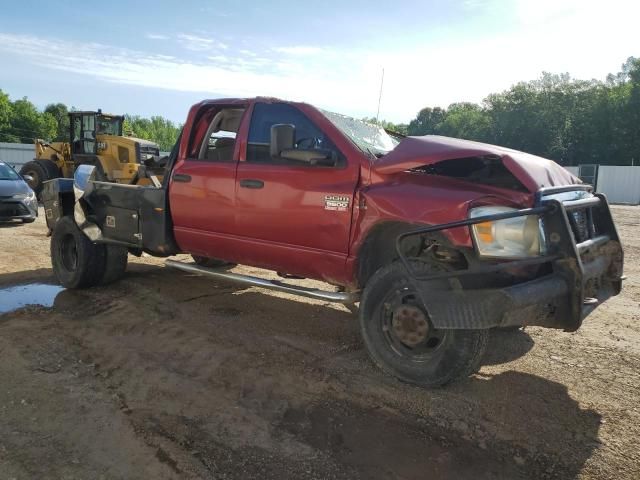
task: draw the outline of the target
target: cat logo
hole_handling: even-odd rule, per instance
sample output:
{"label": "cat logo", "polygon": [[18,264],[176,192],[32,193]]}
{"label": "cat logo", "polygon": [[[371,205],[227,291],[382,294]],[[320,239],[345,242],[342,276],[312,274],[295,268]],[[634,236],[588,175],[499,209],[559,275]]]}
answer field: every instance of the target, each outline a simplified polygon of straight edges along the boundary
{"label": "cat logo", "polygon": [[349,207],[350,201],[350,197],[346,196],[336,195],[325,195],[325,210],[334,211],[347,211]]}

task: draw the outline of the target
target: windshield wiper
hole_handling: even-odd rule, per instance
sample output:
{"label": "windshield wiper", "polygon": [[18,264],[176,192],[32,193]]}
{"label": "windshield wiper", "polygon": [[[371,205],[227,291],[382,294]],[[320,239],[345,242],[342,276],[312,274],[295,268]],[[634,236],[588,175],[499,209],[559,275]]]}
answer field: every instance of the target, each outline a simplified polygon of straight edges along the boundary
{"label": "windshield wiper", "polygon": [[373,161],[378,159],[379,158],[373,151],[370,147],[366,146],[364,146],[364,152],[368,154],[369,158]]}

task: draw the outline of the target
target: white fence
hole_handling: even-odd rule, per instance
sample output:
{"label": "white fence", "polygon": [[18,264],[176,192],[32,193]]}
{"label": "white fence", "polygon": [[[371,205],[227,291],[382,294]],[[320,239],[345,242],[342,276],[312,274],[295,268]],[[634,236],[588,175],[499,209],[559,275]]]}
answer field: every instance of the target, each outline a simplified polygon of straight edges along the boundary
{"label": "white fence", "polygon": [[0,142],[0,160],[8,164],[13,166],[17,169],[27,162],[32,160],[34,157],[35,148],[33,144],[6,143]]}
{"label": "white fence", "polygon": [[614,203],[620,203],[638,205],[640,204],[640,166],[600,166],[598,170],[597,183],[596,190],[605,194],[609,202]]}
{"label": "white fence", "polygon": [[591,182],[595,184],[596,191],[606,194],[609,203],[640,205],[640,166],[598,166],[596,171],[593,165],[587,165],[580,167],[564,167],[573,174],[588,182],[595,172],[595,181]]}

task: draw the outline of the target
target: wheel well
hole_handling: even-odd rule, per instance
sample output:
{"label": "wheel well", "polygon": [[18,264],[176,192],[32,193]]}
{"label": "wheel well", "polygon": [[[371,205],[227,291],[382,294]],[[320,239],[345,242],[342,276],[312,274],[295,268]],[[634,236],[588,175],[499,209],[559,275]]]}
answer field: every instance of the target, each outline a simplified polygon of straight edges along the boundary
{"label": "wheel well", "polygon": [[[398,259],[398,254],[396,248],[396,239],[398,235],[419,228],[417,225],[400,222],[384,222],[373,227],[362,244],[359,252],[356,266],[357,278],[359,287],[363,288],[374,273],[382,267]],[[406,238],[402,244],[402,251],[405,256],[414,258],[425,256],[429,251],[433,261],[445,263],[457,269],[467,267],[467,261],[464,254],[452,246],[444,235],[434,234],[418,235]]]}
{"label": "wheel well", "polygon": [[357,277],[359,286],[363,287],[374,273],[381,267],[390,263],[398,258],[396,247],[396,239],[399,234],[417,228],[413,225],[401,222],[384,222],[373,227],[362,244],[358,255],[357,266]]}

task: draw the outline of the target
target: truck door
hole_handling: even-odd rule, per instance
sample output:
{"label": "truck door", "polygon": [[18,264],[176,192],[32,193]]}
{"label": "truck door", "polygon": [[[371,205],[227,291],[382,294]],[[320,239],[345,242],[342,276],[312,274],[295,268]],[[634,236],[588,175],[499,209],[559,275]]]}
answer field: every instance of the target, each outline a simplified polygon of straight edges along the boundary
{"label": "truck door", "polygon": [[[242,237],[243,248],[237,261],[317,278],[320,271],[325,279],[333,273],[339,278],[347,258],[354,194],[360,171],[359,163],[349,163],[330,138],[296,106],[285,103],[258,103],[254,105],[247,138],[246,155],[238,164],[236,179],[236,234]],[[291,129],[293,139],[286,153],[276,154],[270,149],[273,125]]]}
{"label": "truck door", "polygon": [[181,249],[200,256],[225,258],[227,254],[220,242],[220,235],[233,234],[235,230],[235,181],[237,160],[236,136],[245,110],[243,105],[230,107],[216,107],[193,128],[191,140],[185,158],[180,159],[173,171],[170,189],[170,202],[176,240]]}

